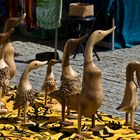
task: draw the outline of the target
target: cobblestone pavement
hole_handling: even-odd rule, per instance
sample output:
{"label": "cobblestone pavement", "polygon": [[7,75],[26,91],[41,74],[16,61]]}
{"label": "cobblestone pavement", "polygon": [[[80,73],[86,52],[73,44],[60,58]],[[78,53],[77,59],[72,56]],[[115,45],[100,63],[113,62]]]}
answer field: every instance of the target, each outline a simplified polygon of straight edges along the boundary
{"label": "cobblestone pavement", "polygon": [[[122,100],[124,94],[125,80],[125,71],[127,63],[131,61],[136,60],[140,61],[140,46],[134,46],[133,48],[125,49],[121,49],[113,51],[99,52],[98,53],[101,59],[101,61],[97,61],[97,60],[94,56],[95,63],[102,69],[103,73],[103,81],[104,95],[105,95],[103,104],[100,109],[100,111],[113,115],[120,117],[124,117],[124,113],[116,111],[116,107],[119,105]],[[44,43],[34,43],[29,41],[23,40],[25,41],[13,41],[12,43],[17,53],[23,54],[22,55],[15,58],[17,66],[17,72],[15,76],[11,82],[12,85],[18,84],[20,76],[24,69],[26,65],[26,61],[34,59],[36,53],[47,51],[54,51],[54,48],[50,47],[49,46],[47,41]],[[30,79],[34,89],[39,90],[40,90],[45,76],[47,66],[45,66],[37,70],[32,71],[31,76],[30,74]],[[83,56],[82,54],[78,54],[75,59],[71,59],[71,62],[73,67],[77,72],[78,70],[82,76],[83,68]],[[55,73],[58,84],[60,84],[60,80],[61,68],[60,64],[57,64],[54,69],[54,73]],[[137,111],[135,114],[135,120],[139,121],[140,119],[140,110],[139,107]],[[62,51],[59,51],[58,50],[61,59],[62,57]],[[63,51],[63,45],[59,45],[59,46]]]}

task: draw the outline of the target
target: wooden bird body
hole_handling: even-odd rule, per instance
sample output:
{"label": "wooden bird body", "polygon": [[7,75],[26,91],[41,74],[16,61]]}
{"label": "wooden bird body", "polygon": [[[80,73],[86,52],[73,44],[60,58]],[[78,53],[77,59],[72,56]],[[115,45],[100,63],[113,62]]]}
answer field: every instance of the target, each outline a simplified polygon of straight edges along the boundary
{"label": "wooden bird body", "polygon": [[17,91],[15,102],[13,108],[14,109],[18,109],[18,117],[20,117],[20,110],[23,106],[24,110],[24,124],[27,125],[25,124],[29,125],[30,123],[27,122],[26,113],[27,115],[28,110],[28,106],[33,104],[34,102],[34,93],[32,89],[32,86],[29,80],[29,72],[30,74],[31,70],[36,69],[48,63],[46,62],[48,61],[39,62],[41,61],[34,61],[32,62],[28,65],[27,66],[24,71],[20,79],[20,80]]}
{"label": "wooden bird body", "polygon": [[[128,123],[129,115],[130,113],[130,123],[132,130],[134,127],[134,113],[136,110],[138,105],[138,101],[137,90],[140,80],[140,63],[136,61],[128,63],[126,70],[126,84],[125,88],[124,95],[123,99],[121,103],[117,108],[118,111],[126,112],[126,123]],[[134,78],[134,72],[136,72],[136,76],[138,85],[135,83]]]}
{"label": "wooden bird body", "polygon": [[127,112],[131,112],[133,106],[134,108],[135,106],[135,110],[136,110],[138,105],[138,101],[137,98],[138,100],[137,93],[137,88],[133,81],[129,81],[131,82],[127,82],[126,85],[124,95],[123,101],[122,102],[117,109],[118,111]]}
{"label": "wooden bird body", "polygon": [[12,33],[14,29],[13,28],[8,31],[4,33],[1,33],[0,36],[1,52],[0,50],[0,113],[2,113],[4,112],[2,111],[7,112],[9,111],[5,109],[2,109],[3,104],[4,105],[1,101],[2,97],[6,95],[8,93],[9,89],[10,74],[9,67],[5,61],[4,60],[4,51],[5,47],[4,45],[6,41],[7,43],[7,41],[10,37],[10,36]]}
{"label": "wooden bird body", "polygon": [[103,100],[104,95],[103,97],[102,80],[102,71],[97,67],[93,61],[93,49],[96,43],[100,41],[106,36],[115,30],[115,27],[114,27],[109,30],[104,31],[100,30],[97,30],[93,32],[88,40],[87,44],[86,44],[84,60],[83,78],[83,82],[80,96],[79,101],[78,121],[78,133],[81,134],[81,119],[82,115],[87,116],[92,116],[92,128],[94,127],[95,123],[95,114],[98,109],[101,105]]}
{"label": "wooden bird body", "polygon": [[41,93],[43,93],[44,91],[45,95],[45,105],[47,105],[47,100],[48,94],[56,90],[57,90],[57,85],[54,73],[53,72],[53,66],[58,63],[61,63],[61,60],[59,60],[51,59],[48,63],[48,65],[46,75],[42,88]]}
{"label": "wooden bird body", "polygon": [[64,49],[63,57],[62,62],[62,68],[61,81],[61,85],[59,89],[54,92],[50,93],[49,96],[53,98],[54,98],[59,101],[62,106],[62,122],[66,121],[65,120],[65,107],[67,106],[68,109],[78,110],[78,105],[80,92],[82,84],[82,80],[80,75],[73,69],[70,63],[69,56],[72,49],[77,47],[77,45],[81,44],[83,40],[88,36],[86,35],[82,37],[77,39],[69,39],[66,43]]}
{"label": "wooden bird body", "polygon": [[102,82],[102,72],[97,66],[92,63],[94,62],[88,62],[86,65],[86,63],[84,64],[85,66],[83,78],[83,84],[80,97],[80,105],[82,109],[82,114],[85,116],[90,116],[95,113],[102,103],[103,99],[103,95]]}
{"label": "wooden bird body", "polygon": [[[10,78],[12,79],[15,74],[16,70],[16,66],[14,58],[15,49],[14,49],[10,40],[9,38],[6,43],[5,41],[4,57],[4,60],[8,65],[10,69]],[[4,32],[6,32],[10,30],[10,29],[15,27],[22,22],[23,22],[24,18],[25,20],[26,14],[25,12],[24,15],[18,18],[9,18],[6,22],[4,29]]]}

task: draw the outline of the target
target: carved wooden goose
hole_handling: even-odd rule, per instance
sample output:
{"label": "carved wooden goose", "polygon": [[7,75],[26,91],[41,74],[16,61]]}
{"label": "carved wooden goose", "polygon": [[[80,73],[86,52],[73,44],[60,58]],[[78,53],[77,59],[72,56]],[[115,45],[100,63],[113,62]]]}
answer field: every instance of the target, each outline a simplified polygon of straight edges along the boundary
{"label": "carved wooden goose", "polygon": [[34,101],[34,93],[32,89],[32,86],[29,81],[29,72],[30,74],[31,70],[36,69],[48,63],[46,62],[48,61],[39,62],[41,61],[35,61],[31,62],[30,64],[28,64],[23,73],[20,79],[20,80],[17,91],[16,98],[13,108],[14,110],[17,109],[18,109],[18,117],[20,117],[20,110],[22,106],[24,109],[24,121],[23,125],[34,125],[36,124],[30,121],[27,121],[26,114],[27,114],[29,105],[32,105]]}
{"label": "carved wooden goose", "polygon": [[13,28],[11,29],[7,32],[4,33],[0,33],[0,43],[1,47],[0,56],[0,113],[5,113],[9,111],[6,109],[2,109],[3,104],[4,106],[3,102],[1,102],[2,97],[6,95],[8,93],[9,89],[10,73],[9,68],[7,64],[4,60],[4,53],[5,45],[4,45],[6,41],[10,38],[10,36],[14,30]]}
{"label": "carved wooden goose", "polygon": [[102,72],[98,66],[97,67],[93,61],[93,49],[95,44],[100,41],[106,36],[110,33],[114,31],[115,27],[114,27],[109,30],[104,31],[100,30],[98,30],[92,33],[87,43],[85,51],[84,63],[83,78],[83,82],[80,96],[79,101],[78,119],[78,133],[81,134],[81,119],[82,115],[87,116],[92,116],[92,127],[94,127],[95,119],[94,121],[94,116],[96,112],[101,105],[103,100],[102,82]]}
{"label": "carved wooden goose", "polygon": [[70,63],[69,56],[72,49],[77,47],[87,36],[88,35],[86,35],[82,37],[77,39],[69,39],[66,43],[64,49],[63,57],[62,62],[62,70],[61,81],[61,85],[59,89],[59,90],[53,92],[48,95],[53,98],[54,98],[59,101],[62,106],[62,124],[67,125],[68,125],[68,122],[65,122],[65,109],[66,105],[69,111],[71,109],[74,110],[78,110],[78,106],[77,102],[79,99],[80,92],[82,83],[81,78],[81,77],[72,67]]}
{"label": "carved wooden goose", "polygon": [[[8,65],[10,69],[10,79],[12,79],[15,74],[16,70],[16,66],[14,58],[14,55],[15,51],[10,41],[10,38],[5,44],[4,55],[4,59],[5,61]],[[20,17],[13,18],[13,17],[8,19],[6,22],[4,29],[4,33],[5,32],[9,31],[9,29],[13,28],[22,22],[23,22],[24,18],[25,20],[26,14],[25,12],[24,15]]]}
{"label": "carved wooden goose", "polygon": [[41,93],[43,93],[44,91],[45,95],[45,106],[47,106],[47,100],[48,94],[56,90],[57,90],[57,85],[55,77],[53,71],[53,66],[58,63],[61,63],[61,60],[59,60],[51,59],[48,63],[48,65],[46,75],[43,86],[42,87]]}
{"label": "carved wooden goose", "polygon": [[128,63],[126,70],[126,84],[125,88],[124,95],[122,102],[117,108],[118,111],[126,112],[126,123],[128,123],[129,115],[130,113],[130,125],[133,130],[134,126],[134,112],[136,111],[138,104],[137,89],[137,85],[134,80],[134,72],[136,72],[136,74],[138,85],[140,84],[140,62],[135,61],[133,62]]}

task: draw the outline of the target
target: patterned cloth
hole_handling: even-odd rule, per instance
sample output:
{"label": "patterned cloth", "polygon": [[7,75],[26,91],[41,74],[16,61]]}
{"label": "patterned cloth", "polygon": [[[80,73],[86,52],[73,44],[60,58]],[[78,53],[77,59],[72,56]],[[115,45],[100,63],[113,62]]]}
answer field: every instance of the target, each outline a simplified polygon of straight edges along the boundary
{"label": "patterned cloth", "polygon": [[[37,0],[37,12],[36,10],[37,14],[36,12],[37,20],[37,24],[38,26],[43,28],[46,29],[54,29],[56,27],[56,23],[58,27],[60,26],[60,22],[62,14],[62,0]],[[58,12],[55,11],[58,9]]]}
{"label": "patterned cloth", "polygon": [[10,81],[9,69],[10,68],[6,67],[2,69],[0,69],[0,87],[2,90],[2,97],[8,93],[9,89],[9,79]]}
{"label": "patterned cloth", "polygon": [[15,110],[16,109],[20,107],[24,106],[27,101],[31,103],[30,104],[31,106],[34,102],[34,98],[35,94],[32,89],[31,90],[23,91],[25,92],[19,91],[17,91],[16,97],[16,101],[15,101],[13,109]]}

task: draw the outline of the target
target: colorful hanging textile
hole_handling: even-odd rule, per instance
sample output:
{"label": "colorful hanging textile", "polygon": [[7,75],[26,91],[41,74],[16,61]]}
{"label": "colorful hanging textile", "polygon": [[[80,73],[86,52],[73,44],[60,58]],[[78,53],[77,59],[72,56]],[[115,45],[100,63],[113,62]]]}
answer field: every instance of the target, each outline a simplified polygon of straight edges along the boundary
{"label": "colorful hanging textile", "polygon": [[9,17],[16,17],[21,15],[21,12],[22,8],[20,0],[9,0],[9,1],[8,5],[9,4],[8,8],[9,6],[8,10],[9,8]]}
{"label": "colorful hanging textile", "polygon": [[36,0],[24,0],[23,7],[25,13],[26,11],[26,23],[29,28],[35,28],[36,26]]}
{"label": "colorful hanging textile", "polygon": [[56,23],[59,28],[61,20],[62,12],[62,0],[37,0],[37,9],[36,13],[37,19],[37,25],[42,28],[47,29],[53,29],[56,27]]}

